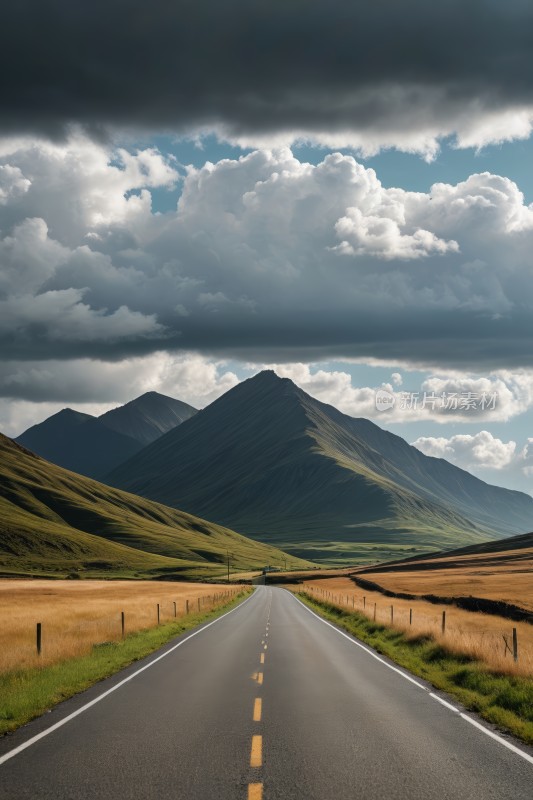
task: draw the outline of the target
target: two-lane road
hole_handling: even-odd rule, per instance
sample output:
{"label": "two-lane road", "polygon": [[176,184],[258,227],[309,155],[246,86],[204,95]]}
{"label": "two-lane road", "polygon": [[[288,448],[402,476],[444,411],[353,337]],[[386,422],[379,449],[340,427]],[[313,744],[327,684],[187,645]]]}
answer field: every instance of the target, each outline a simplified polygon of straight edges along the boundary
{"label": "two-lane road", "polygon": [[7,800],[71,800],[95,798],[102,800],[334,800],[507,800],[531,800],[533,793],[533,760],[530,749],[508,739],[520,752],[513,751],[437,700],[423,683],[408,676],[317,617],[287,591],[259,586],[250,599],[228,614],[166,646],[158,653],[87,691],[0,742],[0,798]]}

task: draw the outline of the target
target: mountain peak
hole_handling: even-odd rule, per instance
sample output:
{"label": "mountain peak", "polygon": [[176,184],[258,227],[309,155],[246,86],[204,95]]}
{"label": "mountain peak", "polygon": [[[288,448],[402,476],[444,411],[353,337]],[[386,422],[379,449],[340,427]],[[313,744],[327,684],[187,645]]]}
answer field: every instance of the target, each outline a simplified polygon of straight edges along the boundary
{"label": "mountain peak", "polygon": [[252,383],[256,385],[273,386],[293,383],[287,378],[281,378],[273,369],[265,369],[242,382],[245,383]]}
{"label": "mountain peak", "polygon": [[287,389],[291,386],[295,391],[300,391],[295,383],[289,378],[279,376],[274,370],[266,369],[247,379],[240,384],[264,388],[282,388]]}
{"label": "mountain peak", "polygon": [[144,446],[150,443],[195,414],[197,410],[183,402],[154,391],[149,391],[122,406],[112,410],[99,417],[100,423],[113,430],[130,437]]}
{"label": "mountain peak", "polygon": [[533,500],[486,484],[445,461],[435,462],[397,436],[364,419],[357,420],[308,395],[288,378],[281,378],[272,370],[264,370],[233,387],[194,417],[150,445],[108,476],[110,484],[214,520],[261,539],[283,542],[313,556],[320,550],[326,559],[336,551],[339,558],[365,550],[368,544],[397,547],[409,542],[420,549],[471,543],[496,536],[532,530]]}

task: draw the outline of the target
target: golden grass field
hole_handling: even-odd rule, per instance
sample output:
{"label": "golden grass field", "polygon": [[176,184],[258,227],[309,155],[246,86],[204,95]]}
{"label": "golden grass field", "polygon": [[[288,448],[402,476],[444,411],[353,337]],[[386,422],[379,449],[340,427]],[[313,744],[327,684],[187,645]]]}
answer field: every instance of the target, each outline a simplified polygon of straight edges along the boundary
{"label": "golden grass field", "polygon": [[[174,601],[178,617],[185,614],[188,600],[190,613],[207,611],[221,604],[242,590],[242,586],[213,584],[143,581],[58,581],[44,580],[0,580],[0,674],[23,668],[48,665],[89,653],[94,645],[121,639],[121,611],[125,613],[125,634],[152,627],[157,624],[157,604],[160,603],[160,619],[162,623],[174,619]],[[40,657],[36,653],[36,622],[42,622],[42,653]]]}
{"label": "golden grass field", "polygon": [[431,562],[432,568],[412,571],[376,571],[361,577],[367,577],[381,586],[392,591],[414,594],[434,594],[440,596],[471,596],[503,601],[533,612],[533,548],[522,554],[520,561],[515,558],[505,559],[505,552],[496,562],[478,555],[464,556],[460,559],[435,559]]}
{"label": "golden grass field", "polygon": [[[434,604],[421,600],[412,601],[386,597],[379,592],[361,589],[346,575],[341,577],[313,578],[306,579],[292,589],[306,591],[320,600],[326,599],[346,609],[364,613],[372,620],[374,616],[374,605],[376,612],[376,621],[399,630],[413,637],[429,635],[452,652],[472,656],[492,669],[511,674],[531,676],[533,672],[533,626],[525,622],[514,622],[505,618],[487,614],[466,611],[449,605]],[[519,661],[514,663],[512,656],[505,648],[504,635],[512,647],[512,628],[517,628]],[[442,611],[446,611],[446,632],[441,634]],[[381,576],[374,573],[368,575],[369,579],[381,584]],[[412,584],[406,582],[404,590],[413,592]],[[394,608],[394,618],[391,625],[391,604]],[[405,573],[394,573],[402,581]],[[386,575],[392,584],[393,573]],[[413,612],[412,624],[409,623],[411,608]]]}

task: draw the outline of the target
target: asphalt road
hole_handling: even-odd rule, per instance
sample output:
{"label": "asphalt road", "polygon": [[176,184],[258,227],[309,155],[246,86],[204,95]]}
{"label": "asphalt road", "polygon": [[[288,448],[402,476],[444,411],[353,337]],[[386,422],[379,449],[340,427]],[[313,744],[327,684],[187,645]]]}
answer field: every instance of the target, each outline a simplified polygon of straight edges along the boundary
{"label": "asphalt road", "polygon": [[[533,797],[533,762],[513,751],[434,698],[430,688],[368,652],[351,638],[320,620],[285,590],[259,586],[252,597],[229,614],[202,628],[194,635],[186,634],[146,660],[101,683],[0,742],[0,761],[36,736],[44,735],[0,764],[0,798],[7,800],[74,800],[81,798],[104,800],[411,800],[528,800]],[[531,756],[532,750],[506,737],[506,741]],[[48,734],[46,730],[79,712]]]}

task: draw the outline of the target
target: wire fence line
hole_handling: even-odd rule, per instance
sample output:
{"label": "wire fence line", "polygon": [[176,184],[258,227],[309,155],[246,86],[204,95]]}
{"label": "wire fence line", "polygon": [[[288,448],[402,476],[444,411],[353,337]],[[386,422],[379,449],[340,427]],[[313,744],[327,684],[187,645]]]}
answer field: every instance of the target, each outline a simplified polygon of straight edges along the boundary
{"label": "wire fence line", "polygon": [[[528,635],[527,626],[524,622],[521,627],[511,622],[506,626],[499,620],[478,612],[471,612],[455,609],[450,606],[440,609],[436,607],[434,613],[428,613],[420,608],[423,603],[393,600],[389,598],[376,599],[375,595],[336,591],[306,583],[299,591],[346,611],[363,615],[378,624],[400,630],[410,638],[428,636],[452,651],[477,658],[496,668],[529,675],[533,674],[533,635]],[[476,624],[477,618],[481,618],[483,625]]]}
{"label": "wire fence line", "polygon": [[136,601],[131,605],[115,603],[113,613],[98,613],[95,617],[86,616],[92,611],[81,609],[72,612],[80,615],[75,622],[58,613],[56,617],[52,614],[43,615],[42,621],[27,619],[10,630],[0,640],[3,651],[3,657],[0,663],[0,672],[9,672],[13,669],[44,666],[91,652],[92,648],[120,641],[130,634],[164,625],[185,617],[207,613],[228,603],[242,591],[242,586],[233,586],[221,591],[171,599]]}

